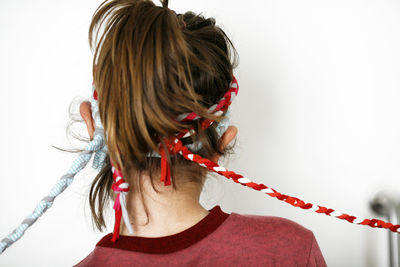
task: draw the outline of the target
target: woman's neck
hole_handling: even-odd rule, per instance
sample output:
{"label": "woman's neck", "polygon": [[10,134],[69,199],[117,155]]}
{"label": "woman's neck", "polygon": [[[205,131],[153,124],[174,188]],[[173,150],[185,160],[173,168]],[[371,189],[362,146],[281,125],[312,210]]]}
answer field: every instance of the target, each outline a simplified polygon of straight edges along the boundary
{"label": "woman's neck", "polygon": [[[184,231],[197,223],[210,213],[199,203],[201,190],[201,186],[193,182],[189,182],[179,185],[178,189],[173,189],[172,185],[168,186],[164,186],[163,182],[154,182],[159,193],[155,192],[151,185],[150,178],[147,176],[141,177],[143,195],[143,200],[139,190],[131,190],[127,195],[127,207],[132,228],[134,232],[133,236],[152,237],[159,237],[171,235]],[[132,236],[121,219],[121,228],[120,235]],[[147,217],[144,204],[147,206],[148,212],[148,217]]]}

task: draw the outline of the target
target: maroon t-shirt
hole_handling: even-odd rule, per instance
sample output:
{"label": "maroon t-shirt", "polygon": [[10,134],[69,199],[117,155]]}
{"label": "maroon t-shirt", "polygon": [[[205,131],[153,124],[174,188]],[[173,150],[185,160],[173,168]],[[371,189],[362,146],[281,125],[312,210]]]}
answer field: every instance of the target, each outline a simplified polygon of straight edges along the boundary
{"label": "maroon t-shirt", "polygon": [[88,266],[102,267],[107,266],[231,266],[327,266],[312,231],[293,221],[281,217],[253,215],[244,215],[233,212],[229,214],[222,211],[218,205],[211,209],[209,214],[193,226],[179,233],[169,236],[153,238],[121,235],[115,243],[111,242],[112,233],[105,235],[96,245],[92,252],[75,266],[83,267]]}

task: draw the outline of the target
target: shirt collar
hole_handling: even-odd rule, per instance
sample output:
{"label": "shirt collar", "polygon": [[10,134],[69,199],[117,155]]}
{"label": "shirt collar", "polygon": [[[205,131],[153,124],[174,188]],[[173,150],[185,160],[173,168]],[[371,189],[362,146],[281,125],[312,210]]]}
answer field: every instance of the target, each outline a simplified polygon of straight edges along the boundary
{"label": "shirt collar", "polygon": [[215,205],[210,211],[209,214],[200,221],[191,227],[183,231],[176,234],[162,237],[148,237],[128,236],[120,235],[118,239],[115,243],[111,241],[113,233],[110,233],[103,237],[95,246],[121,249],[125,250],[156,254],[162,254],[171,253],[188,247],[199,241],[216,230],[229,216],[229,214],[222,211],[219,205]]}

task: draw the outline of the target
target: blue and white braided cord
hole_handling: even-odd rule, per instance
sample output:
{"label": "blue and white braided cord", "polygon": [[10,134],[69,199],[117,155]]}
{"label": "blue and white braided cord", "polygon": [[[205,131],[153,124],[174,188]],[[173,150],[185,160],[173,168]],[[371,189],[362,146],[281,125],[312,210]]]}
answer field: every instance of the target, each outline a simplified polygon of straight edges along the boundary
{"label": "blue and white braided cord", "polygon": [[[95,85],[93,83],[92,88],[92,96],[89,100],[91,104],[92,114],[94,121],[96,131],[103,136],[103,141],[104,139],[104,128],[101,121],[99,112],[98,103],[93,97],[93,93],[95,89]],[[105,159],[107,155],[108,150],[106,144],[104,144],[104,145],[101,149],[96,152],[93,160],[93,164],[92,167],[97,170],[101,170],[105,163]]]}
{"label": "blue and white braided cord", "polygon": [[[92,94],[89,100],[91,104],[92,114],[95,124],[95,130],[93,139],[73,162],[70,168],[53,187],[49,194],[40,201],[33,212],[23,220],[21,224],[10,234],[0,241],[0,255],[10,246],[22,237],[25,231],[52,206],[54,199],[64,191],[73,181],[74,176],[84,168],[90,160],[93,153],[95,154],[93,160],[92,167],[97,170],[101,170],[105,163],[105,159],[107,154],[107,145],[105,144],[104,129],[100,119],[98,105]],[[230,122],[229,108],[226,113],[226,118],[219,123],[216,129],[218,136],[221,137],[228,127]],[[186,146],[193,151],[198,151],[202,146],[201,142],[197,142]],[[152,156],[161,157],[158,152],[153,151],[153,154],[149,153],[147,156],[151,157]],[[93,84],[92,90],[95,89]],[[126,221],[125,215],[124,220]]]}
{"label": "blue and white braided cord", "polygon": [[[45,213],[47,209],[51,207],[55,198],[65,190],[73,181],[74,176],[84,168],[90,160],[93,153],[95,153],[93,164],[93,168],[100,169],[103,165],[107,149],[105,145],[104,136],[104,131],[102,126],[98,124],[99,120],[97,102],[92,108],[92,115],[97,121],[93,140],[88,143],[86,147],[73,162],[70,168],[53,187],[49,194],[40,201],[33,212],[23,220],[21,224],[10,234],[0,241],[0,255],[10,246],[22,237],[25,231],[41,216]],[[91,96],[90,103],[96,102]]]}

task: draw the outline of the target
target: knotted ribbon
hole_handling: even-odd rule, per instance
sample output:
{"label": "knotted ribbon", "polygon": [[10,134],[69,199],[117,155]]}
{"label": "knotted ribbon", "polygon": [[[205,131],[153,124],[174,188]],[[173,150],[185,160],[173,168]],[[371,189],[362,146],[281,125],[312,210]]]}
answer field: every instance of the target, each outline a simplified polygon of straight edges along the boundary
{"label": "knotted ribbon", "polygon": [[160,141],[159,149],[159,153],[161,156],[161,177],[160,181],[163,181],[165,186],[171,185],[171,168],[169,163],[168,162],[167,155],[163,145],[163,143],[166,147],[169,155],[173,155],[178,154],[181,150],[183,145],[180,139],[174,138],[175,139],[167,138],[163,138],[163,142],[161,142]]}
{"label": "knotted ribbon", "polygon": [[116,197],[115,202],[113,207],[115,211],[115,221],[113,234],[112,238],[112,242],[115,242],[119,237],[121,218],[123,216],[125,224],[131,234],[133,234],[133,230],[130,223],[129,217],[126,206],[126,195],[130,189],[129,184],[122,178],[123,176],[122,172],[119,168],[115,167],[112,161],[110,159],[112,166],[112,170],[114,183],[112,185],[112,189],[114,192],[118,192]]}

